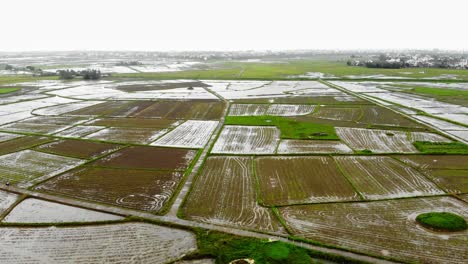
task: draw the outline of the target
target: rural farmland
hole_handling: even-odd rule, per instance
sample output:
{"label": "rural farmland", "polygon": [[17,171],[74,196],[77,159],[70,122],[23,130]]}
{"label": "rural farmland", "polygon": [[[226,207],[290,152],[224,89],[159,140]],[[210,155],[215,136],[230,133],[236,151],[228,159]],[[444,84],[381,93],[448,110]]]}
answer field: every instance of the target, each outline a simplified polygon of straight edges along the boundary
{"label": "rural farmland", "polygon": [[[153,64],[147,61],[116,63],[114,56],[102,66],[113,74],[101,76],[99,80],[81,80],[79,75],[65,81],[58,76],[24,76],[0,75],[0,88],[8,92],[0,94],[0,263],[229,263],[237,259],[253,259],[260,263],[466,263],[468,205],[468,160],[466,76],[460,73],[458,79],[416,79],[354,77],[338,73],[358,66],[343,69],[330,62],[285,59],[258,62],[202,60],[198,63],[182,58]],[[319,66],[338,68],[334,75],[324,72],[318,79],[319,67],[311,73],[296,71]],[[55,63],[49,69],[59,69],[60,59],[50,57]],[[83,62],[68,58],[75,69]]]}

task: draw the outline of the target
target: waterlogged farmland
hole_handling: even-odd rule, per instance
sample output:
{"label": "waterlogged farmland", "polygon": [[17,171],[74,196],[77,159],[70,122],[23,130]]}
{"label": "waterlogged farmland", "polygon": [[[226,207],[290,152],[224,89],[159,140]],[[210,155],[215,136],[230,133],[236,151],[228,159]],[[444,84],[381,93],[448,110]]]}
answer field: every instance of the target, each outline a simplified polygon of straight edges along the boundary
{"label": "waterlogged farmland", "polygon": [[[182,261],[228,263],[236,258],[255,258],[260,263],[289,263],[283,257],[297,250],[274,241],[288,237],[302,242],[301,246],[327,251],[327,258],[346,263],[342,256],[362,260],[364,254],[373,257],[368,262],[388,261],[431,263],[464,263],[468,231],[442,232],[422,226],[414,220],[420,213],[449,212],[467,219],[468,146],[464,136],[468,130],[465,118],[468,107],[452,93],[434,94],[432,89],[462,89],[463,84],[419,83],[388,81],[373,82],[312,80],[153,80],[143,72],[131,77],[118,75],[99,81],[30,80],[6,85],[18,90],[0,95],[0,263],[93,262],[178,263]],[[262,239],[251,245],[253,238],[230,237],[217,231]],[[148,65],[132,66],[129,72],[149,70]]]}

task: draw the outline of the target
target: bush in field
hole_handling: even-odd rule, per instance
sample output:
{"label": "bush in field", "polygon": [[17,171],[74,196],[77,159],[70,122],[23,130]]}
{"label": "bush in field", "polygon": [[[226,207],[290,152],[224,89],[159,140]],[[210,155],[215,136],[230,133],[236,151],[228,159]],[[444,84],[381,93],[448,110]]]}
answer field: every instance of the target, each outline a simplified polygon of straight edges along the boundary
{"label": "bush in field", "polygon": [[76,75],[76,72],[73,70],[58,70],[57,73],[58,74],[60,79],[67,80],[73,79]]}
{"label": "bush in field", "polygon": [[102,76],[100,70],[90,69],[86,70],[84,70],[80,72],[80,75],[83,76],[83,79],[88,80],[99,80]]}
{"label": "bush in field", "polygon": [[464,218],[458,215],[452,213],[446,212],[432,212],[421,214],[417,216],[416,221],[422,225],[428,228],[441,231],[461,231],[467,229],[467,224]]}

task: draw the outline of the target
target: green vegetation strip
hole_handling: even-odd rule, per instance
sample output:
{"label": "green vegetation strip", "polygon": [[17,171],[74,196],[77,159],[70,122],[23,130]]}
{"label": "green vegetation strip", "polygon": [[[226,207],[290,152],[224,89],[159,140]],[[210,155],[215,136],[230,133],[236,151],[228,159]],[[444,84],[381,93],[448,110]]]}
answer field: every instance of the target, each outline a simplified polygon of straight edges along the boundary
{"label": "green vegetation strip", "polygon": [[458,142],[443,143],[441,142],[434,142],[418,141],[413,143],[414,145],[420,152],[428,154],[468,154],[468,145]]}
{"label": "green vegetation strip", "polygon": [[336,140],[340,140],[336,134],[334,126],[327,124],[308,123],[294,120],[289,118],[276,116],[228,116],[225,120],[225,125],[236,125],[259,126],[276,126],[281,132],[281,138],[286,139],[313,139]]}
{"label": "green vegetation strip", "polygon": [[19,88],[12,88],[0,87],[0,94],[4,94],[18,91],[19,90],[21,89]]}
{"label": "green vegetation strip", "polygon": [[458,215],[452,213],[446,212],[431,212],[427,213],[421,214],[416,217],[416,221],[425,227],[438,231],[461,231],[467,229],[467,224],[464,218]]}

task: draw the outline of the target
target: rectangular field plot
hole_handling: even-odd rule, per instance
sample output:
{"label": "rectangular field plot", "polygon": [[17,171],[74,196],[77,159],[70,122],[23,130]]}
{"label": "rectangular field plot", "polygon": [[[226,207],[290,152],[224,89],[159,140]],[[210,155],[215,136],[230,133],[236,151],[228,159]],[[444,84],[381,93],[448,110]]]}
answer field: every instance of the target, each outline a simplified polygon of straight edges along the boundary
{"label": "rectangular field plot", "polygon": [[355,150],[369,150],[376,153],[396,153],[400,152],[405,153],[411,153],[418,152],[409,139],[406,132],[386,130],[376,130],[357,128],[336,127],[336,131],[339,137],[350,147]]}
{"label": "rectangular field plot", "polygon": [[133,262],[159,264],[172,262],[196,250],[197,248],[195,235],[187,231],[143,223],[126,223],[108,225],[52,228],[42,227],[27,228],[17,227],[0,227],[0,239],[2,243],[0,258],[0,263],[129,263]]}
{"label": "rectangular field plot", "polygon": [[198,100],[196,101],[162,101],[156,102],[152,105],[141,111],[132,115],[133,117],[148,118],[157,118],[180,119],[194,119],[215,120],[221,118],[223,114],[225,106],[223,102],[215,100]]}
{"label": "rectangular field plot", "polygon": [[1,130],[16,132],[36,133],[45,134],[52,134],[68,128],[70,126],[64,125],[40,124],[23,122],[17,122],[0,127]]}
{"label": "rectangular field plot", "polygon": [[313,116],[319,118],[332,120],[349,121],[357,121],[359,118],[362,112],[361,108],[357,107],[342,107],[330,106],[324,105],[326,106],[320,106],[320,107],[317,112],[313,114]]}
{"label": "rectangular field plot", "polygon": [[350,153],[354,152],[347,146],[339,141],[317,140],[281,140],[277,152],[279,154],[291,154],[324,153]]}
{"label": "rectangular field plot", "polygon": [[47,116],[51,116],[60,115],[71,112],[77,111],[80,109],[90,107],[97,104],[104,103],[101,101],[82,101],[84,102],[80,102],[65,104],[57,105],[44,108],[40,108],[33,111],[32,113],[38,115]]}
{"label": "rectangular field plot", "polygon": [[84,167],[61,175],[46,182],[38,186],[36,189],[49,192],[61,194],[72,197],[86,200],[99,202],[146,211],[157,212],[164,207],[177,187],[183,175],[183,172],[160,171],[124,169]]}
{"label": "rectangular field plot", "polygon": [[4,183],[9,182],[17,185],[21,187],[28,187],[39,181],[43,180],[82,164],[84,161],[79,159],[59,156],[28,150],[18,152],[1,156],[0,157],[0,181]]}
{"label": "rectangular field plot", "polygon": [[0,215],[11,206],[13,205],[18,198],[18,195],[16,194],[0,190]]}
{"label": "rectangular field plot", "polygon": [[80,138],[96,132],[106,128],[103,126],[83,126],[77,125],[79,126],[74,126],[68,129],[59,132],[54,134],[56,136],[65,137],[76,138]]}
{"label": "rectangular field plot", "polygon": [[372,200],[419,196],[427,196],[440,194],[444,194],[437,186],[416,170],[397,161],[389,157],[372,157],[368,156],[358,157],[335,157],[336,161],[355,187],[366,199]]}
{"label": "rectangular field plot", "polygon": [[88,222],[103,221],[122,220],[123,217],[91,210],[46,201],[32,198],[28,198],[20,203],[4,218],[3,222],[18,223],[52,223],[75,222]]}
{"label": "rectangular field plot", "polygon": [[114,153],[91,164],[94,166],[98,166],[118,168],[137,168],[144,169],[167,170],[178,170],[182,171],[186,170],[194,158],[197,152],[194,150],[177,149],[169,148],[147,147],[130,147]]}
{"label": "rectangular field plot", "polygon": [[416,156],[412,155],[410,156],[397,156],[397,158],[411,166],[418,168],[426,175],[442,188],[449,193],[468,193],[468,155],[434,155]]}
{"label": "rectangular field plot", "polygon": [[90,159],[115,151],[123,146],[113,144],[80,140],[61,140],[42,145],[36,148],[36,150],[49,153],[54,154],[73,157],[84,159]]}
{"label": "rectangular field plot", "polygon": [[181,121],[174,120],[168,119],[156,119],[130,118],[101,118],[88,122],[87,125],[99,126],[114,127],[120,127],[141,128],[167,128],[177,126]]}
{"label": "rectangular field plot", "polygon": [[264,115],[279,116],[293,116],[304,115],[309,114],[313,112],[315,107],[314,105],[304,105],[282,104],[233,104],[230,109],[229,116],[260,116]]}
{"label": "rectangular field plot", "polygon": [[17,134],[12,134],[0,132],[0,142],[2,142],[6,141],[20,137],[22,136]]}
{"label": "rectangular field plot", "polygon": [[203,148],[210,138],[211,135],[218,125],[218,121],[206,121],[188,120],[154,142],[150,145],[159,146],[177,147],[186,148]]}
{"label": "rectangular field plot", "polygon": [[434,133],[420,132],[410,132],[411,139],[413,142],[418,141],[437,142],[451,142],[451,140],[447,138],[440,135]]}
{"label": "rectangular field plot", "polygon": [[108,114],[118,110],[119,109],[132,102],[128,101],[108,101],[102,103],[93,105],[83,108],[69,112],[63,114],[67,115],[86,116],[100,116]]}
{"label": "rectangular field plot", "polygon": [[7,141],[3,142],[0,142],[0,155],[2,155],[15,152],[22,150],[39,145],[52,141],[53,140],[45,137],[28,136],[24,136]]}
{"label": "rectangular field plot", "polygon": [[423,127],[418,123],[410,120],[403,116],[385,108],[378,106],[363,106],[362,109],[363,113],[359,121],[360,123],[382,125],[390,126],[407,127],[415,127],[413,128]]}
{"label": "rectangular field plot", "polygon": [[195,182],[192,190],[189,194],[182,210],[184,216],[189,219],[213,224],[226,225],[241,228],[252,229],[278,233],[284,233],[282,226],[269,209],[258,205],[252,172],[252,158],[248,157],[211,157],[208,158],[202,171],[198,178]]}
{"label": "rectangular field plot", "polygon": [[106,141],[123,143],[140,144],[147,144],[155,140],[167,132],[167,129],[149,128],[128,128],[124,127],[116,128],[112,127],[100,130],[85,137],[86,139],[90,139]]}
{"label": "rectangular field plot", "polygon": [[280,132],[276,127],[262,126],[225,126],[222,131],[213,148],[211,153],[240,154],[274,154],[279,141]]}
{"label": "rectangular field plot", "polygon": [[403,262],[418,263],[466,263],[466,245],[467,231],[437,234],[416,224],[415,219],[418,214],[429,212],[442,212],[446,211],[458,214],[466,218],[468,217],[466,206],[462,201],[448,197],[432,197],[430,198],[421,198],[401,199],[384,201],[294,206],[281,208],[279,212],[296,235],[308,239],[326,244],[364,253],[397,259]]}
{"label": "rectangular field plot", "polygon": [[336,166],[332,158],[328,157],[262,157],[256,159],[256,172],[258,179],[262,202],[267,206],[307,203],[315,203],[345,201],[359,200],[359,197],[347,180],[340,172]]}

